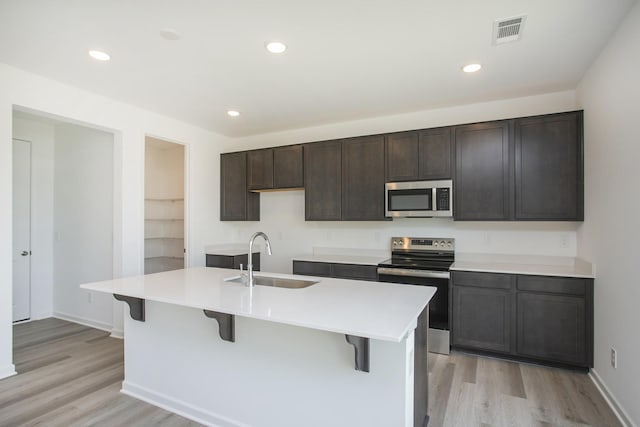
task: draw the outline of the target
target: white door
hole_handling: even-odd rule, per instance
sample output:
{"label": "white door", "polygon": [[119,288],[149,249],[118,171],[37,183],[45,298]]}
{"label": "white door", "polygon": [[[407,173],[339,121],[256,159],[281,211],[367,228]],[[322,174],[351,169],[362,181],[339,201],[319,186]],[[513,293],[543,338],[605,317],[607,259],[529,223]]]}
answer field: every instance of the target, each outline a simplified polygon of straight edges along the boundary
{"label": "white door", "polygon": [[31,143],[27,141],[13,139],[13,256],[13,321],[25,320],[30,318],[30,266],[31,250],[30,246],[31,216]]}

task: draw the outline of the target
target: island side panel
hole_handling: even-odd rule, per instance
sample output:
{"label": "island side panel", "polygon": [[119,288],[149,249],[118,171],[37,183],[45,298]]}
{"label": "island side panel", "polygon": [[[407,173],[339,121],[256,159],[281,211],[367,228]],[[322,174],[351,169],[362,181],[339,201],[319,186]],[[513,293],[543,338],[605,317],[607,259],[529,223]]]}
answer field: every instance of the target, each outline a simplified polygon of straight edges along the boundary
{"label": "island side panel", "polygon": [[429,306],[427,305],[417,320],[417,326],[414,333],[414,346],[415,350],[414,361],[415,370],[414,385],[414,427],[422,427],[428,425],[428,396],[429,392],[428,369],[428,346]]}
{"label": "island side panel", "polygon": [[205,316],[201,310],[147,301],[146,321],[142,323],[127,318],[125,322],[125,379],[122,391],[205,424],[224,426],[356,426],[414,426],[414,334],[399,343],[376,340],[370,342],[370,373],[356,371],[354,367],[354,350],[341,334],[274,323],[236,316],[236,343],[219,339],[216,321]]}

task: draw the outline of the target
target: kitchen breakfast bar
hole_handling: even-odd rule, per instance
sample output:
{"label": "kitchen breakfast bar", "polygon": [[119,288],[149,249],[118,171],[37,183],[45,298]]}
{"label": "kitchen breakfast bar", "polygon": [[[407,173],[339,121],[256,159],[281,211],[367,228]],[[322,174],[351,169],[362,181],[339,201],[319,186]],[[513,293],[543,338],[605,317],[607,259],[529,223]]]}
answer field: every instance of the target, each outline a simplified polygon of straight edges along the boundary
{"label": "kitchen breakfast bar", "polygon": [[[111,294],[127,304],[125,320],[125,375],[122,392],[207,425],[218,426],[406,426],[422,427],[428,423],[427,329],[428,325],[428,305],[436,289],[431,287],[265,273],[258,273],[264,279],[252,288],[225,279],[238,275],[238,270],[198,267],[80,285],[83,289]],[[318,281],[313,285],[297,289],[260,285],[275,279],[298,279]]]}

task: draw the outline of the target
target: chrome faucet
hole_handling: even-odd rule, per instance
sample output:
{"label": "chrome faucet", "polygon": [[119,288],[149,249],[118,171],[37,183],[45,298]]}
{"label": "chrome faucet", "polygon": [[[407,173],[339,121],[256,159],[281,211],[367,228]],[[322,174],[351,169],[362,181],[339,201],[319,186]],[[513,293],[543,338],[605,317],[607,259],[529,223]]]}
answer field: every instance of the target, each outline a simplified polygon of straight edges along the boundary
{"label": "chrome faucet", "polygon": [[265,233],[261,232],[255,232],[249,241],[248,262],[247,267],[248,277],[247,282],[247,286],[252,287],[254,286],[253,270],[252,257],[252,249],[254,240],[259,236],[263,237],[265,242],[268,255],[272,255],[270,243],[268,237]]}

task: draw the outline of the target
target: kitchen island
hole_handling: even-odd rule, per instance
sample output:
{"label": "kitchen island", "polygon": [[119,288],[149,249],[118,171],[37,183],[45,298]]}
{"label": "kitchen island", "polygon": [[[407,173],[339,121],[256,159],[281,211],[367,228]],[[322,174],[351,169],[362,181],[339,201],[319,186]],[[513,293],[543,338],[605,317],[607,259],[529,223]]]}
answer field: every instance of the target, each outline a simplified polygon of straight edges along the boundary
{"label": "kitchen island", "polygon": [[[219,426],[424,426],[427,421],[428,393],[427,350],[428,304],[434,293],[434,288],[328,278],[314,278],[318,283],[300,290],[256,285],[253,289],[224,279],[238,274],[237,270],[199,267],[81,285],[84,289],[112,294],[129,305],[125,319],[125,375],[122,392],[205,424]],[[260,276],[311,279],[287,275],[259,273]]]}

